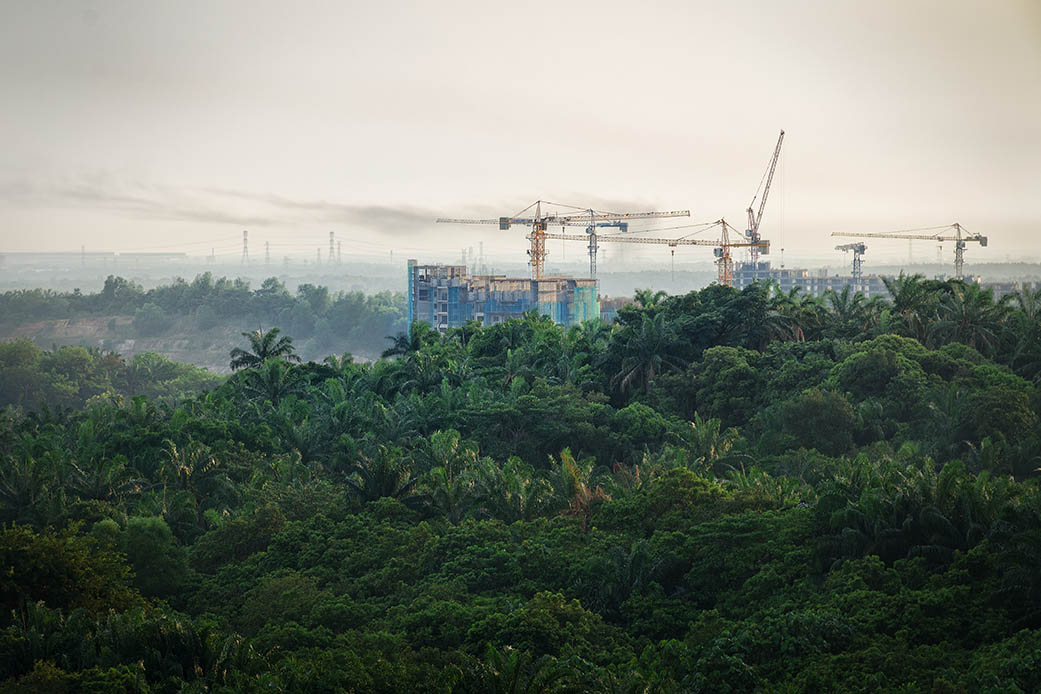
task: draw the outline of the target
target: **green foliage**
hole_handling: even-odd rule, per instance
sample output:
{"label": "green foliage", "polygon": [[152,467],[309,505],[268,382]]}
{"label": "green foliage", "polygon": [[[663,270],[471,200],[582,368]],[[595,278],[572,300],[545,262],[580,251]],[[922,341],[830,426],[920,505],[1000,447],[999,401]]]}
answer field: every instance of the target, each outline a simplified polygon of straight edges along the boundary
{"label": "green foliage", "polygon": [[244,368],[255,368],[271,360],[300,361],[299,357],[295,354],[291,338],[287,336],[279,337],[280,330],[276,327],[266,331],[259,329],[242,335],[248,338],[252,352],[235,347],[230,353],[231,359],[230,365],[233,370]]}
{"label": "green foliage", "polygon": [[6,567],[0,579],[0,610],[7,615],[13,610],[24,610],[27,604],[40,602],[54,608],[67,609],[81,608],[95,612],[126,609],[140,603],[140,597],[131,587],[132,572],[119,555],[91,539],[68,532],[47,531],[36,533],[22,526],[11,526],[0,529],[0,566]]}
{"label": "green foliage", "polygon": [[753,415],[759,388],[756,366],[759,357],[757,353],[742,348],[718,346],[706,350],[701,361],[695,369],[695,380],[697,384],[696,399],[698,410],[712,417],[717,417],[730,424],[743,424]]}
{"label": "green foliage", "polygon": [[11,342],[0,342],[0,406],[12,405],[29,409],[71,407],[81,408],[88,402],[103,400],[113,401],[128,400],[141,395],[164,402],[174,402],[215,387],[223,381],[223,377],[189,365],[176,363],[154,353],[139,353],[127,362],[114,353],[103,354],[98,350],[79,347],[63,347],[48,351],[42,350],[25,337]]}
{"label": "green foliage", "polygon": [[784,430],[795,438],[798,445],[808,448],[813,447],[828,455],[840,455],[849,451],[853,443],[853,431],[856,424],[856,414],[851,404],[842,394],[827,390],[813,389],[806,391],[784,406],[782,412]]}
{"label": "green foliage", "polygon": [[162,308],[153,303],[148,302],[134,312],[133,327],[138,335],[144,337],[151,337],[160,335],[168,330],[170,326],[169,318]]}
{"label": "green foliage", "polygon": [[134,572],[136,585],[146,597],[168,598],[177,594],[185,585],[188,579],[188,569],[187,556],[184,548],[179,546],[169,527],[161,517],[134,517],[129,520],[121,538],[121,548]]}
{"label": "green foliage", "polygon": [[1041,629],[1041,511],[1037,325],[1041,299],[1029,292],[1004,303],[963,284],[900,277],[890,283],[892,301],[864,301],[850,291],[817,299],[758,285],[742,292],[717,286],[675,297],[645,292],[610,327],[596,321],[565,330],[537,313],[484,328],[472,323],[443,334],[417,323],[406,335],[394,299],[339,294],[306,284],[292,294],[275,278],[259,288],[206,275],[149,292],[114,277],[99,295],[4,294],[0,306],[145,316],[157,309],[204,325],[244,314],[326,345],[358,330],[372,343],[397,333],[386,358],[370,363],[345,355],[307,364],[293,359],[295,344],[275,330],[252,332],[238,374],[218,378],[146,353],[129,360],[76,346],[44,351],[25,339],[0,344],[0,439],[0,691],[540,691],[1034,691]]}

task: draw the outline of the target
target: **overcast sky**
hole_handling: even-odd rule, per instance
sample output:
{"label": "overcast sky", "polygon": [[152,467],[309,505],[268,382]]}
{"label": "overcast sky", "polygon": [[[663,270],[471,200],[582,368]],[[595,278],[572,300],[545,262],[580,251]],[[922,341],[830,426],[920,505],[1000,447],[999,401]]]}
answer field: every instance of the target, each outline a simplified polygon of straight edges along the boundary
{"label": "overcast sky", "polygon": [[[782,159],[761,230],[792,259],[835,256],[830,231],[883,231],[958,222],[991,238],[988,249],[969,248],[972,260],[1041,259],[1041,3],[1037,0],[704,1],[650,2],[291,2],[191,0],[0,0],[0,251],[160,249],[236,253],[248,228],[254,256],[268,240],[278,255],[326,246],[330,230],[357,257],[431,257],[484,241],[487,254],[524,260],[524,231],[435,225],[434,217],[511,215],[537,198],[613,210],[692,209],[695,222],[725,217],[739,227],[782,127],[786,132]],[[874,241],[868,259],[907,258],[907,243]],[[687,258],[710,260],[712,249],[691,249]],[[935,245],[921,244],[922,261],[936,258]]]}

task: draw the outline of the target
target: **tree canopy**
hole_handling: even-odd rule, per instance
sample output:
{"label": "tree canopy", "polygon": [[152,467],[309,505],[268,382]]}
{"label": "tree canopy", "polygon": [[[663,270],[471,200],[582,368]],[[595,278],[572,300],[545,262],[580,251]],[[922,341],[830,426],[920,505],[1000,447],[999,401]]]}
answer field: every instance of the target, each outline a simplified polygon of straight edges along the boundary
{"label": "tree canopy", "polygon": [[[891,299],[868,301],[848,292],[815,299],[758,285],[742,291],[716,286],[677,297],[645,292],[609,326],[596,321],[566,329],[537,314],[486,327],[395,332],[385,358],[363,363],[347,355],[306,362],[296,361],[289,337],[277,329],[249,333],[235,373],[219,377],[151,355],[130,359],[72,346],[43,351],[25,339],[0,344],[0,554],[7,569],[0,578],[0,689],[7,691],[248,692],[757,691],[1037,691],[1041,627],[1040,295],[1028,292],[999,301],[977,286],[902,276],[890,282]],[[321,316],[341,300],[312,285],[300,291],[300,305]],[[118,302],[140,290],[113,280],[97,301]],[[250,301],[284,299],[277,282],[266,282]]]}

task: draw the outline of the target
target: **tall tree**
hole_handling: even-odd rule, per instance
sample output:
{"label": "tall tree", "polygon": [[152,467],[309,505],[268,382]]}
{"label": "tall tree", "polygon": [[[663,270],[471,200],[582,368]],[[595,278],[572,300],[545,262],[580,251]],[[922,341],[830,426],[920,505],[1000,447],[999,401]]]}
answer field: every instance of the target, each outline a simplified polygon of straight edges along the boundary
{"label": "tall tree", "polygon": [[935,293],[927,286],[923,277],[918,274],[906,276],[902,271],[897,278],[883,277],[883,281],[892,299],[893,311],[901,321],[906,335],[924,342],[926,335],[930,311],[936,300]]}
{"label": "tall tree", "polygon": [[300,357],[295,354],[292,338],[288,336],[279,337],[280,331],[277,327],[265,332],[259,328],[254,331],[241,334],[249,340],[252,352],[235,347],[230,353],[231,359],[230,365],[233,371],[242,368],[253,368],[259,366],[269,359],[280,358],[289,361],[301,362]]}
{"label": "tall tree", "polygon": [[956,283],[948,294],[944,295],[939,302],[937,320],[930,325],[927,332],[936,341],[938,346],[951,341],[964,343],[984,354],[991,354],[996,347],[1006,311],[1004,302],[993,302],[992,293],[975,285]]}
{"label": "tall tree", "polygon": [[623,392],[629,391],[640,385],[646,391],[656,376],[663,371],[670,369],[682,369],[683,361],[671,353],[676,341],[674,333],[670,325],[666,323],[664,313],[652,318],[644,313],[639,329],[631,332],[622,347],[623,358],[620,369],[611,381]]}

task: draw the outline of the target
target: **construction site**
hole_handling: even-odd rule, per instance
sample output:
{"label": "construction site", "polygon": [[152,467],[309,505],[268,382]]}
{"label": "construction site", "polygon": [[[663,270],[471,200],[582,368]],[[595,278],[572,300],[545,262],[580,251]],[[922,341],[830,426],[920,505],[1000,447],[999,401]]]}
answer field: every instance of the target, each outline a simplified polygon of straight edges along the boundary
{"label": "construction site", "polygon": [[488,325],[519,317],[532,309],[550,317],[556,322],[568,326],[600,317],[600,305],[596,280],[570,277],[540,278],[510,278],[499,275],[469,275],[466,265],[419,265],[415,259],[408,259],[408,323],[418,320],[425,322],[442,332],[451,327],[458,327],[472,320]]}
{"label": "construction site", "polygon": [[[693,246],[712,247],[715,258],[715,284],[743,289],[758,282],[771,282],[781,292],[799,291],[812,297],[846,289],[872,297],[887,294],[882,275],[862,273],[863,257],[868,246],[861,240],[835,246],[845,255],[850,272],[840,275],[800,268],[773,267],[764,257],[770,253],[770,243],[759,231],[784,141],[782,129],[755,195],[746,210],[747,224],[743,230],[736,229],[723,218],[710,222],[685,224],[630,233],[630,222],[690,217],[690,210],[631,212],[615,212],[537,201],[514,215],[488,219],[438,218],[437,223],[464,225],[493,225],[503,232],[518,226],[527,229],[529,278],[520,278],[471,272],[466,265],[425,265],[409,259],[407,288],[409,321],[422,320],[442,331],[473,320],[490,325],[535,310],[566,326],[596,317],[612,320],[621,301],[600,296],[597,275],[597,258],[601,244],[632,244],[666,246],[674,263],[676,249]],[[969,242],[987,246],[987,236],[971,233],[957,223],[943,226],[861,234],[834,232],[831,236],[898,240],[954,241],[954,278],[964,279],[964,253]],[[556,240],[582,242],[589,252],[589,278],[546,275],[546,243]],[[737,252],[747,253],[744,262],[734,262]],[[661,233],[678,231],[684,235],[667,237]]]}

